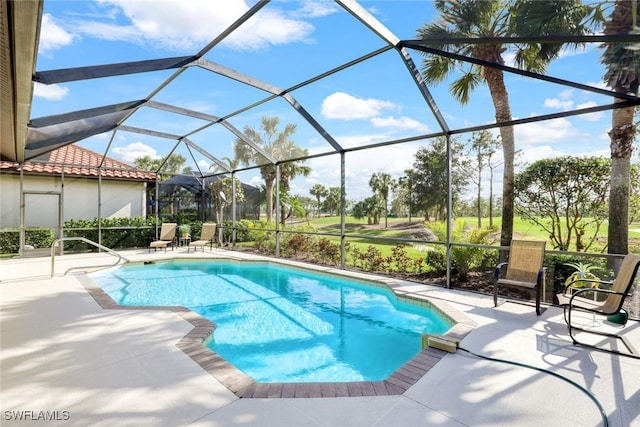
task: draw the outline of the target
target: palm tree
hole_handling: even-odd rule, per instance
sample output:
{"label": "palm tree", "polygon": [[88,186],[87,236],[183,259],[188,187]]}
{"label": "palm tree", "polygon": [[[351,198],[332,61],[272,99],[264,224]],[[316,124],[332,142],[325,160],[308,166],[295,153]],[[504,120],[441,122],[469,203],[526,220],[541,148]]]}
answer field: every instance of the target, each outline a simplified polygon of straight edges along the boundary
{"label": "palm tree", "polygon": [[[307,166],[302,165],[300,161],[295,162],[288,162],[280,164],[280,184],[283,191],[288,192],[290,189],[290,182],[298,176],[303,176],[307,177],[311,172],[311,168]],[[308,155],[308,150],[302,148],[297,146],[294,141],[288,140],[279,150],[284,159],[289,158],[300,158]]]}
{"label": "palm tree", "polygon": [[[476,199],[477,228],[482,228],[482,177],[483,171],[491,156],[495,151],[496,140],[492,136],[490,132],[486,130],[472,133],[469,155],[477,162],[472,167],[473,172],[478,173],[475,177],[470,174],[470,178],[475,185],[477,190]],[[470,161],[470,166],[473,164]]]}
{"label": "palm tree", "polygon": [[[276,117],[267,117],[263,116],[259,130],[247,126],[243,129],[247,139],[261,148],[270,156],[278,161],[294,158],[301,158],[308,155],[308,150],[298,147],[291,138],[296,130],[296,124],[287,124],[282,132],[278,130],[280,119]],[[234,141],[235,158],[244,165],[259,164],[261,176],[265,183],[267,221],[271,222],[273,213],[273,192],[276,175],[276,165],[270,162],[262,155],[239,138]],[[283,189],[288,189],[290,181],[299,175],[309,175],[310,168],[300,165],[303,161],[286,162],[280,166]]]}
{"label": "palm tree", "polygon": [[[634,106],[612,110],[612,128],[609,133],[611,141],[611,175],[609,197],[608,253],[628,254],[629,209],[631,168],[631,159],[636,128],[634,121]],[[605,43],[601,61],[608,68],[603,78],[615,92],[637,94],[639,86],[640,64],[640,52],[635,49],[630,49],[627,44],[617,43]],[[637,0],[618,0],[615,4],[613,11],[604,25],[604,35],[626,35],[637,29]],[[621,98],[616,98],[614,102],[622,102]]]}
{"label": "palm tree", "polygon": [[187,159],[180,154],[173,153],[165,160],[165,158],[152,158],[151,156],[147,155],[134,159],[134,165],[138,168],[147,171],[153,171],[158,173],[161,180],[163,180],[180,173],[180,170],[183,169]]}
{"label": "palm tree", "polygon": [[388,201],[390,186],[394,183],[390,175],[386,173],[374,173],[371,177],[369,183],[370,187],[378,197],[383,204],[383,210],[385,217],[385,229],[388,225]]}
{"label": "palm tree", "polygon": [[315,184],[309,191],[311,195],[315,197],[316,198],[317,206],[317,215],[319,218],[320,214],[320,210],[322,199],[321,201],[322,198],[327,196],[328,195],[328,191],[326,187],[325,187],[321,184]]}
{"label": "palm tree", "polygon": [[[592,9],[584,5],[578,0],[555,0],[551,1],[525,0],[436,0],[435,6],[440,15],[439,19],[418,29],[418,36],[426,40],[430,38],[486,38],[550,35],[576,35],[589,33],[589,29],[583,22]],[[422,75],[427,83],[441,82],[452,72],[459,70],[462,74],[450,86],[450,93],[462,104],[467,103],[471,92],[482,83],[487,83],[494,106],[496,123],[513,120],[502,69],[472,64],[429,53],[423,61]],[[451,43],[432,43],[432,47],[449,51],[479,60],[500,64],[504,64],[503,53],[511,46],[515,51],[515,61],[518,66],[530,71],[543,72],[551,61],[557,57],[563,46],[559,43],[544,44],[536,43],[526,43],[510,46],[498,42],[492,43],[457,44]],[[501,245],[506,246],[510,244],[513,232],[514,196],[514,169],[515,145],[514,130],[512,126],[500,127],[504,161]]]}

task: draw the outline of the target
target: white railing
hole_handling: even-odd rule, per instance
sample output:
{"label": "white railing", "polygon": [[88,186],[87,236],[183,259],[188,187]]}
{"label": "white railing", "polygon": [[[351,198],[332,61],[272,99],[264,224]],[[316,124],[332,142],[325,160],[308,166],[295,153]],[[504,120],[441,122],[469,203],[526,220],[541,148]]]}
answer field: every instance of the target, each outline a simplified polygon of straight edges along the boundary
{"label": "white railing", "polygon": [[117,258],[116,262],[112,264],[81,266],[72,267],[65,271],[64,276],[70,271],[78,269],[83,269],[88,267],[93,268],[106,268],[116,266],[123,260],[129,263],[129,260],[123,257],[115,251],[107,247],[83,237],[67,237],[65,238],[61,238],[54,241],[51,246],[51,277],[54,277],[55,265],[55,255],[56,249],[59,243],[65,241],[81,241],[94,246]]}

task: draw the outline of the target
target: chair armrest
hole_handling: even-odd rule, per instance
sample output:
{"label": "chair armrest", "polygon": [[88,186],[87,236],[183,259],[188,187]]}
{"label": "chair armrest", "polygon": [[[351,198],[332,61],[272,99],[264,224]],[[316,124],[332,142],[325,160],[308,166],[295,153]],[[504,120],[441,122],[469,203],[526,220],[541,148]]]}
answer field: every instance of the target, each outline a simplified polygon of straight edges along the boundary
{"label": "chair armrest", "polygon": [[626,294],[624,292],[616,291],[608,289],[596,288],[582,288],[573,293],[573,295],[578,295],[582,293],[591,292],[611,294],[624,295]]}
{"label": "chair armrest", "polygon": [[537,283],[540,284],[541,284],[544,277],[545,273],[547,269],[547,267],[543,267],[539,270],[537,278]]}
{"label": "chair armrest", "polygon": [[498,279],[502,268],[508,264],[508,262],[502,262],[496,266],[494,274],[494,279],[496,280]]}
{"label": "chair armrest", "polygon": [[[620,295],[624,297],[625,293],[624,292],[609,290],[611,289],[591,288],[583,288],[573,293],[569,301],[569,310],[571,311],[573,300],[581,294],[583,293],[590,292],[600,293],[613,294]],[[584,307],[578,307],[582,309]],[[631,294],[626,294],[629,295]]]}

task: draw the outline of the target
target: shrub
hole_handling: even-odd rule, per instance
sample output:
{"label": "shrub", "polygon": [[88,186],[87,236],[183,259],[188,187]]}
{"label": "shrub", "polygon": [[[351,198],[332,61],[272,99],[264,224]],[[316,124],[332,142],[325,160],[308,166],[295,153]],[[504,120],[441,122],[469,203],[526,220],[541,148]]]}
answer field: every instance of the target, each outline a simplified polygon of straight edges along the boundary
{"label": "shrub", "polygon": [[[53,229],[43,228],[37,229],[27,229],[25,232],[25,245],[29,245],[38,248],[49,248],[55,239],[55,235]],[[5,254],[14,254],[19,253],[20,242],[19,241],[19,230],[5,230],[0,232],[0,253]]]}
{"label": "shrub", "polygon": [[236,222],[236,242],[246,242],[254,240],[251,233],[251,229],[254,225],[254,221],[243,219]]}
{"label": "shrub", "polygon": [[[116,218],[103,218],[101,223],[102,245],[114,249],[122,249],[140,247],[145,247],[147,244],[155,239],[155,218],[151,217],[147,218],[139,217],[130,218],[126,217],[120,217]],[[64,229],[65,237],[83,237],[98,243],[98,218],[91,220],[69,220],[64,223]],[[94,251],[98,249],[92,246],[87,247],[86,243],[74,241],[65,242],[65,251],[83,251],[90,250]]]}
{"label": "shrub", "polygon": [[[54,230],[49,228],[34,228],[25,230],[25,245],[29,245],[38,248],[46,248],[50,247],[56,237],[55,238]],[[5,254],[15,254],[19,253],[20,243],[19,230],[15,229],[0,230],[0,253]]]}
{"label": "shrub", "polygon": [[296,233],[288,236],[285,242],[283,242],[282,248],[283,252],[296,256],[300,254],[308,251],[312,246],[312,240],[310,236],[304,234]]}
{"label": "shrub", "polygon": [[444,250],[434,248],[427,250],[426,254],[425,263],[427,268],[428,266],[429,271],[437,275],[442,275],[446,274],[447,263],[446,258],[446,254]]}
{"label": "shrub", "polygon": [[361,250],[360,250],[358,246],[354,246],[349,252],[351,253],[351,259],[353,263],[353,266],[357,268],[358,267],[364,268],[363,261],[363,254]]}
{"label": "shrub", "polygon": [[406,273],[410,271],[413,266],[413,261],[408,255],[405,249],[406,244],[398,244],[392,248],[392,254],[393,262],[395,265],[396,271],[400,273]]}
{"label": "shrub", "polygon": [[0,232],[0,253],[5,254],[14,254],[19,252],[19,230],[4,230]]}
{"label": "shrub", "polygon": [[337,265],[340,260],[340,245],[332,243],[329,239],[323,237],[319,239],[316,248],[315,254],[316,258],[322,261],[329,262]]}
{"label": "shrub", "polygon": [[[472,269],[477,269],[483,267],[487,260],[484,254],[487,251],[478,247],[453,245],[451,249],[451,257],[452,269],[456,270],[459,282],[467,282],[468,274]],[[466,243],[476,245],[485,245],[490,243],[488,238],[492,230],[475,228],[465,229],[463,220],[457,220],[455,226],[451,231],[453,241],[459,243]],[[441,241],[446,239],[446,229],[444,224],[438,223],[432,229]],[[441,251],[446,250],[442,247]]]}
{"label": "shrub", "polygon": [[44,229],[27,229],[25,232],[25,244],[33,246],[37,248],[45,248],[51,246],[55,239],[55,235],[53,229],[46,228]]}

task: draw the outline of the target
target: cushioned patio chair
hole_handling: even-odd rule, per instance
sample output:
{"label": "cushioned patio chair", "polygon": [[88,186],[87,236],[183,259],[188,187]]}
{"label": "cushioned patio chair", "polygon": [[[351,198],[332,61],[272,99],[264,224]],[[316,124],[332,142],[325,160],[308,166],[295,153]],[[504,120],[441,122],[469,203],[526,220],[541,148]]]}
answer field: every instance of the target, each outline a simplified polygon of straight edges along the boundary
{"label": "cushioned patio chair", "polygon": [[203,223],[202,226],[201,232],[199,240],[194,241],[190,242],[187,249],[188,251],[192,247],[197,249],[197,247],[202,247],[202,251],[204,252],[204,248],[208,243],[212,250],[215,239],[216,223]]}
{"label": "cushioned patio chair", "polygon": [[176,235],[177,223],[163,223],[161,227],[160,235],[159,240],[154,241],[149,244],[149,253],[152,247],[156,252],[158,248],[164,248],[166,253],[167,245],[171,245],[172,251],[174,246]]}
{"label": "cushioned patio chair", "polygon": [[[606,316],[612,316],[619,313],[626,298],[631,292],[640,264],[640,255],[628,254],[623,260],[613,282],[604,281],[595,279],[577,279],[567,284],[563,293],[557,295],[559,304],[564,307],[564,319],[568,326],[570,336],[573,343],[609,352],[640,358],[639,354],[625,337],[612,333],[599,330],[581,328],[572,324],[572,311],[577,310],[584,311]],[[621,352],[614,349],[607,349],[578,341],[573,334],[575,330],[587,333],[610,337],[621,340],[631,354]],[[586,288],[573,288],[574,282],[584,282],[593,283],[593,286]],[[598,297],[586,298],[587,293],[594,295],[607,295],[600,302]]]}
{"label": "cushioned patio chair", "polygon": [[[545,242],[517,240],[512,240],[509,251],[507,262],[499,263],[495,270],[494,277],[494,306],[498,306],[498,294],[500,286],[524,288],[530,290],[535,290],[536,296],[536,314],[540,315],[542,312],[540,304],[545,269],[543,266],[545,250]],[[506,274],[501,278],[502,269],[506,266]]]}

